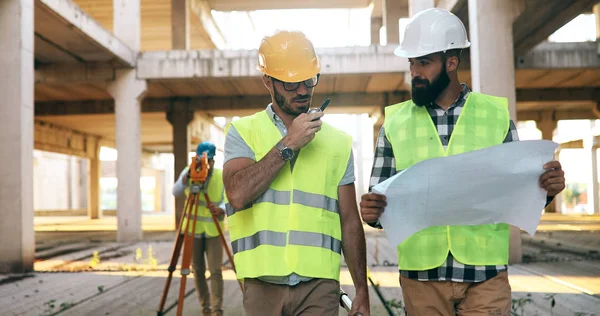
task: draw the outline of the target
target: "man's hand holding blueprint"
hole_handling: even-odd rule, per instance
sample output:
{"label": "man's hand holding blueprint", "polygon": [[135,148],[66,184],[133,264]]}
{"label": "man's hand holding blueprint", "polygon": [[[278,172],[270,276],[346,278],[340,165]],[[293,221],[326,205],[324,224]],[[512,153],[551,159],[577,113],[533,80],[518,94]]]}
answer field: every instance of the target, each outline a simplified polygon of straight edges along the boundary
{"label": "man's hand holding blueprint", "polygon": [[[373,193],[363,196],[361,203],[362,216],[365,222],[375,222],[378,218],[392,245],[397,245],[416,232],[431,226],[496,224],[505,223],[522,228],[533,236],[536,231],[547,196],[554,196],[564,189],[564,174],[559,163],[553,160],[557,144],[549,140],[511,142],[468,153],[426,160],[416,164],[372,188]],[[454,168],[448,169],[448,164]]]}

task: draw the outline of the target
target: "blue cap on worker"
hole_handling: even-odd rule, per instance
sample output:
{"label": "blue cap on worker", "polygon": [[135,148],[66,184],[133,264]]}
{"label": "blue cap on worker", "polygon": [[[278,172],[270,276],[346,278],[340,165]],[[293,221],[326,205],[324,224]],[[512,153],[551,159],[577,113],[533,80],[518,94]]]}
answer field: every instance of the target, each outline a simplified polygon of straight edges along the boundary
{"label": "blue cap on worker", "polygon": [[207,154],[207,158],[212,160],[214,156],[216,151],[216,147],[212,142],[208,141],[204,141],[198,145],[196,150],[196,154],[200,156],[204,152],[208,153]]}

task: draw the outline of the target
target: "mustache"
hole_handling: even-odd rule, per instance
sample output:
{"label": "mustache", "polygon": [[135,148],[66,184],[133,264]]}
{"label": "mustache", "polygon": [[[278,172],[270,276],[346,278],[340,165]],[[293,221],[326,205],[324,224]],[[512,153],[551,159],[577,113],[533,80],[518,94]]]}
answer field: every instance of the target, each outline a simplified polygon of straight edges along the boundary
{"label": "mustache", "polygon": [[412,85],[421,84],[428,86],[430,85],[430,84],[429,80],[425,79],[417,78],[413,78],[412,81]]}
{"label": "mustache", "polygon": [[309,95],[304,95],[306,96],[301,96],[295,97],[290,101],[294,102],[296,101],[300,102],[304,101],[309,100],[311,96]]}

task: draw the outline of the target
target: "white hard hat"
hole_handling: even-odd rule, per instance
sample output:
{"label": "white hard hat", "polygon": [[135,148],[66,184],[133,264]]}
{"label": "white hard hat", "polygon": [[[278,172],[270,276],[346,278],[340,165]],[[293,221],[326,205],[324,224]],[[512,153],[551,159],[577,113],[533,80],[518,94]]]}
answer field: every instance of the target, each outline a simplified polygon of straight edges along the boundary
{"label": "white hard hat", "polygon": [[418,12],[408,24],[405,30],[403,39],[400,45],[393,53],[399,57],[412,58],[419,57],[438,52],[442,52],[453,49],[459,49],[466,48],[470,46],[467,36],[466,30],[462,22],[457,16],[446,10],[434,8]]}

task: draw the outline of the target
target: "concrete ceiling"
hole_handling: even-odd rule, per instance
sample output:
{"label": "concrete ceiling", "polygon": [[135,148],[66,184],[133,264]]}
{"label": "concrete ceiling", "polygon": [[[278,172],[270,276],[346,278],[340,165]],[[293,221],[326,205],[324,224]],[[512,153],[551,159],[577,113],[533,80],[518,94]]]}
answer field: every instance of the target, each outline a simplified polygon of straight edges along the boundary
{"label": "concrete ceiling", "polygon": [[[172,9],[170,0],[140,0],[141,20],[141,51],[168,50],[172,48],[172,30],[171,17]],[[113,28],[113,0],[73,0],[78,6],[106,29],[112,32]],[[205,29],[200,18],[191,12],[189,21],[190,25],[190,49],[210,49],[215,47]]]}
{"label": "concrete ceiling", "polygon": [[[148,80],[148,92],[142,106],[142,140],[144,147],[162,151],[171,149],[172,129],[165,116],[171,98],[188,98],[191,108],[215,116],[241,116],[264,108],[269,101],[264,87],[254,68],[256,52],[204,51],[177,52],[158,52],[149,59],[145,53],[138,57],[109,32],[112,28],[112,0],[75,0],[88,14],[97,19],[98,23],[88,17],[68,0],[35,0],[35,33],[36,82],[35,87],[36,117],[60,125],[108,139],[114,139],[114,107],[105,87],[114,79],[114,67],[138,65],[138,77]],[[558,118],[591,118],[598,114],[600,78],[600,58],[596,52],[596,43],[579,43],[574,47],[557,45],[534,50],[522,56],[516,66],[516,80],[519,115],[520,119],[536,119],[542,111],[556,111]],[[384,106],[406,99],[404,76],[406,67],[390,54],[390,47],[369,47],[361,48],[323,50],[325,56],[322,80],[316,90],[315,104],[327,97],[332,97],[332,105],[327,113],[377,113]],[[171,48],[171,8],[169,0],[142,0],[142,50],[167,49]],[[520,19],[527,30],[538,30],[527,36],[536,38],[548,31],[560,27],[565,19],[588,0],[568,1],[568,6],[552,3],[538,13],[532,6],[538,0],[527,0],[528,8],[525,14],[531,14],[532,23],[526,23],[526,18]],[[269,1],[215,0],[210,2],[214,9],[243,8],[259,9],[263,6],[290,5],[296,8],[315,5],[353,7],[364,7],[369,1],[280,1],[275,4]],[[470,72],[466,62],[460,74],[461,81],[471,84]],[[206,44],[206,36],[196,35],[192,26],[192,47],[198,48],[193,42]],[[460,16],[465,14],[464,0],[457,0],[452,4]],[[567,91],[578,95],[554,95],[550,91]],[[49,115],[52,110],[67,115]],[[594,89],[574,92],[573,88]],[[515,35],[515,45],[523,45]],[[151,67],[139,67],[140,62]],[[545,20],[550,24],[543,26]]]}
{"label": "concrete ceiling", "polygon": [[35,61],[37,65],[61,62],[105,62],[113,66],[131,66],[135,64],[136,53],[120,41],[95,21],[82,13],[78,7],[68,0],[53,1],[49,0],[36,0],[34,11],[35,20],[34,25],[35,38],[34,46]]}
{"label": "concrete ceiling", "polygon": [[[322,8],[364,8],[369,6],[371,0],[282,0],[278,1],[268,0],[208,0],[209,5],[215,10],[220,11],[247,11],[258,10],[281,9],[299,9]],[[408,0],[396,0],[406,2]]]}

